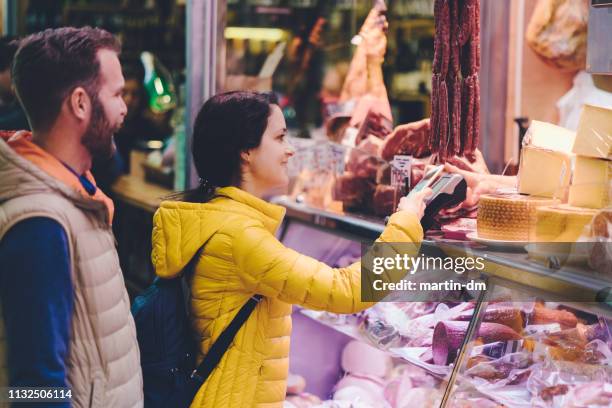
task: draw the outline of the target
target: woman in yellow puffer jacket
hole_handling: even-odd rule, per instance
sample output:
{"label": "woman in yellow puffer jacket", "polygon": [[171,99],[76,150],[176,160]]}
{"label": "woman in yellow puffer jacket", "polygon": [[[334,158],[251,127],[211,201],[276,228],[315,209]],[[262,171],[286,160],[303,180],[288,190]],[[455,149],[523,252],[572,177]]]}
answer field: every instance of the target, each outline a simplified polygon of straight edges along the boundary
{"label": "woman in yellow puffer jacket", "polygon": [[[194,163],[201,180],[200,187],[185,194],[184,200],[163,202],[154,219],[152,259],[157,275],[163,278],[175,278],[204,244],[191,281],[191,316],[194,333],[199,342],[200,360],[242,306],[256,293],[265,296],[240,330],[219,364],[199,390],[191,407],[257,407],[264,408],[281,407],[285,398],[290,343],[292,303],[313,309],[341,313],[355,313],[372,305],[361,301],[360,263],[344,268],[335,269],[284,246],[274,236],[284,216],[284,208],[264,201],[271,191],[288,185],[287,161],[294,153],[285,140],[286,127],[282,112],[270,95],[248,92],[232,92],[214,96],[203,105],[194,124],[193,153]],[[424,235],[419,220],[424,210],[424,199],[427,192],[423,192],[410,199],[403,198],[396,213],[392,215],[379,241],[388,242],[413,242],[416,251]]]}

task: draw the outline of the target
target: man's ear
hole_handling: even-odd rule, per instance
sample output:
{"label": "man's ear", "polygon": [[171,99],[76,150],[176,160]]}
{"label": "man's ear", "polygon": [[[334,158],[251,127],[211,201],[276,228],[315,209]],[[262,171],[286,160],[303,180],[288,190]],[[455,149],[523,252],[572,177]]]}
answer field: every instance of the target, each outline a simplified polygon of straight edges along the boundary
{"label": "man's ear", "polygon": [[83,87],[77,87],[70,93],[67,102],[68,106],[71,111],[78,119],[83,120],[88,120],[91,110],[91,101],[88,94]]}

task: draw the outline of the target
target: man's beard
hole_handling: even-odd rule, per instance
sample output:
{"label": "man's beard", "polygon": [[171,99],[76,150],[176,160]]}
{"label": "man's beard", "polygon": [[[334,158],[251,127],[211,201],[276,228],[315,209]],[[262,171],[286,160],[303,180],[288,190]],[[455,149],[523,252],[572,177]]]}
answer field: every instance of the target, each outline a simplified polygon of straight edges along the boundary
{"label": "man's beard", "polygon": [[87,148],[93,159],[108,159],[112,157],[116,149],[113,139],[113,135],[119,130],[121,126],[112,126],[106,116],[103,107],[96,96],[91,97],[92,107],[92,111],[88,127],[82,139],[82,144]]}

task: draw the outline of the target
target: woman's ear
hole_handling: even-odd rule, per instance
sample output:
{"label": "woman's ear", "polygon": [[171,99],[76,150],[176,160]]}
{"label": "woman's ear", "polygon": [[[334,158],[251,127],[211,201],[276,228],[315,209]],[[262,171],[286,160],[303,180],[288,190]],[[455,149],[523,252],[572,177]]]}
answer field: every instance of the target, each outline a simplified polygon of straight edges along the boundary
{"label": "woman's ear", "polygon": [[250,161],[250,152],[248,151],[244,151],[240,153],[240,155],[241,159],[244,164],[248,164]]}

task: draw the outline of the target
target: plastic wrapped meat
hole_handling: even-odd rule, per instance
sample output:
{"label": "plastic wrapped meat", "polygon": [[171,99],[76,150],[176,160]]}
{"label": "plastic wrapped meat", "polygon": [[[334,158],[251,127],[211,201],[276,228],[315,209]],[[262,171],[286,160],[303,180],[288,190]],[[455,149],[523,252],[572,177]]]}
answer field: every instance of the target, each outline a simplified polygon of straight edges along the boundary
{"label": "plastic wrapped meat", "polygon": [[348,375],[341,379],[336,385],[333,400],[358,401],[374,406],[378,406],[379,401],[384,400],[383,387],[383,381],[372,376],[352,375]]}
{"label": "plastic wrapped meat", "polygon": [[587,368],[583,373],[577,368],[571,370],[564,366],[560,367],[550,361],[532,365],[532,373],[527,382],[526,387],[532,396],[531,405],[535,407],[560,407],[564,408],[603,407],[610,407],[612,402],[612,385],[604,380],[611,377],[601,373],[594,373]]}
{"label": "plastic wrapped meat", "polygon": [[546,347],[547,354],[554,360],[573,361],[587,363],[597,362],[601,356],[593,352],[599,350],[599,354],[605,350],[601,349],[594,350],[592,343],[597,340],[604,342],[607,340],[607,329],[600,323],[589,325],[584,325],[579,323],[575,328],[552,333],[541,340]]}
{"label": "plastic wrapped meat", "polygon": [[407,302],[403,303],[396,303],[395,305],[402,310],[409,319],[413,319],[419,317],[429,314],[434,313],[436,309],[439,304],[438,302]]}
{"label": "plastic wrapped meat", "polygon": [[[411,346],[418,347],[431,345],[431,338],[433,331],[433,324],[428,320],[424,320],[428,315],[432,315],[435,309],[438,304],[434,302],[381,302],[366,312],[368,325],[364,325],[364,330],[366,330],[366,335],[375,342],[383,341],[385,344],[390,343],[396,346]],[[449,310],[445,305],[441,305],[440,310]]]}
{"label": "plastic wrapped meat", "polygon": [[413,388],[404,392],[401,398],[397,403],[395,407],[398,408],[411,408],[415,407],[424,408],[431,408],[439,406],[441,397],[436,389],[428,388]]}
{"label": "plastic wrapped meat", "polygon": [[[434,364],[441,365],[446,365],[450,363],[454,360],[456,353],[463,341],[468,328],[469,322],[457,321],[445,321],[437,324],[434,330],[432,345],[433,358]],[[493,323],[482,323],[478,329],[478,337],[485,343],[490,343],[498,341],[520,340],[521,336],[515,331],[509,327],[501,324]]]}
{"label": "plastic wrapped meat", "polygon": [[[489,307],[484,313],[482,321],[485,322],[497,323],[505,325],[511,328],[519,334],[524,326],[524,314],[521,310],[511,307]],[[456,320],[465,321],[470,321],[473,316],[473,311],[467,311],[458,316]]]}
{"label": "plastic wrapped meat", "polygon": [[429,310],[433,307],[433,312],[424,313],[420,316],[412,318],[405,327],[402,327],[402,333],[408,333],[414,330],[416,326],[427,327],[433,329],[440,321],[453,320],[466,311],[473,309],[473,305],[466,302],[461,303],[451,308],[447,304],[432,302],[414,302],[417,312],[422,307]]}
{"label": "plastic wrapped meat", "polygon": [[539,395],[542,400],[547,401],[551,401],[555,396],[559,395],[563,395],[567,394],[569,390],[569,386],[565,384],[560,384],[548,387],[541,390]]}
{"label": "plastic wrapped meat", "polygon": [[529,368],[533,363],[530,353],[520,352],[506,355],[498,359],[494,360],[481,362],[470,367],[465,373],[467,376],[481,378],[490,381],[495,381],[504,379],[508,379],[507,383],[517,384],[526,381],[530,373]]}
{"label": "plastic wrapped meat", "polygon": [[567,401],[563,407],[566,408],[593,407],[608,407],[612,406],[612,384],[601,382],[589,382],[591,383],[582,384],[572,387],[567,396]]}
{"label": "plastic wrapped meat", "polygon": [[399,333],[396,328],[382,321],[373,321],[370,319],[366,319],[363,328],[367,338],[379,347],[386,349],[392,347],[397,347],[401,346],[401,339]]}
{"label": "plastic wrapped meat", "polygon": [[359,341],[350,341],[345,347],[342,353],[341,362],[341,367],[346,373],[357,374],[366,374],[380,378],[385,377],[392,367],[392,362],[390,356],[386,353],[378,349]]}
{"label": "plastic wrapped meat", "polygon": [[407,391],[411,389],[429,389],[435,394],[438,383],[434,378],[424,373],[423,370],[412,365],[404,364],[396,367],[391,375],[391,380],[386,384],[384,392],[385,401],[392,407],[408,406],[409,401],[406,397]]}
{"label": "plastic wrapped meat", "polygon": [[353,325],[355,326],[360,325],[364,317],[364,312],[360,312],[355,314],[340,314],[328,312],[319,312],[318,319],[334,324],[339,325]]}
{"label": "plastic wrapped meat", "polygon": [[585,325],[579,322],[574,329],[562,330],[558,332],[549,334],[547,341],[560,344],[585,344],[591,341],[599,339],[600,340],[607,340],[608,336],[608,329],[601,323],[597,323],[589,325]]}
{"label": "plastic wrapped meat", "polygon": [[559,323],[563,329],[574,328],[578,322],[576,316],[571,312],[564,310],[549,309],[537,303],[536,306],[532,312],[527,316],[527,320],[530,325],[537,325],[555,323]]}

